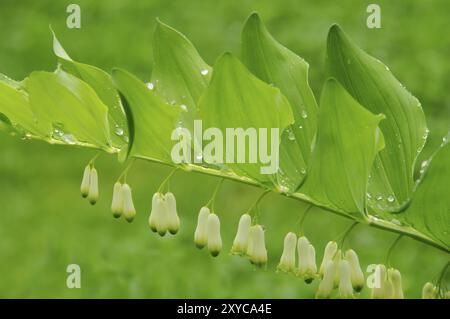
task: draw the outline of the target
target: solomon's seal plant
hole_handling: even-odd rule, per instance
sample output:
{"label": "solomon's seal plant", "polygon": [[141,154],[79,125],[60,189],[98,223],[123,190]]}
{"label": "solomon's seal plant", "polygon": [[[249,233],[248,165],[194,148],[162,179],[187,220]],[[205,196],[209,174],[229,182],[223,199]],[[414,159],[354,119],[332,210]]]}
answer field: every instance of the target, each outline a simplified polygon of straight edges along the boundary
{"label": "solomon's seal plant", "polygon": [[[265,27],[257,14],[251,14],[242,30],[240,58],[230,53],[222,54],[213,66],[208,65],[185,36],[158,20],[154,36],[154,63],[151,81],[147,84],[123,69],[114,69],[112,73],[72,60],[54,34],[53,49],[59,63],[55,72],[36,71],[20,82],[0,74],[0,130],[28,139],[42,140],[48,143],[92,148],[110,154],[117,154],[119,161],[130,163],[113,186],[112,214],[116,219],[122,216],[131,223],[136,213],[130,185],[126,180],[128,170],[135,159],[147,160],[175,167],[153,197],[148,221],[151,230],[163,236],[167,233],[176,234],[181,228],[174,196],[166,186],[175,169],[202,173],[259,187],[266,193],[272,192],[287,196],[353,220],[357,224],[368,225],[415,239],[449,253],[450,241],[450,197],[447,189],[450,178],[450,148],[447,136],[431,158],[422,163],[415,163],[427,140],[428,130],[420,102],[400,83],[383,63],[363,51],[335,24],[329,30],[326,52],[327,77],[318,103],[308,83],[308,64],[302,58],[276,41]],[[294,273],[308,283],[315,279],[320,279],[316,296],[320,298],[334,297],[355,298],[365,283],[356,251],[345,250],[341,242],[331,241],[326,245],[319,270],[316,265],[315,249],[303,233],[290,231],[286,236],[282,255],[277,268],[280,272]],[[222,158],[233,155],[233,147],[220,154],[214,143],[202,147],[204,140],[212,139],[212,132],[225,132],[227,128],[240,128],[245,133],[260,132],[279,149],[279,159],[270,158],[267,148],[248,163],[239,160],[226,162]],[[240,220],[231,253],[248,257],[255,266],[266,265],[269,255],[265,246],[265,230],[260,223],[264,220],[255,204]],[[193,241],[198,248],[206,247],[216,257],[223,248],[219,217],[213,207],[218,186],[212,200],[200,209]],[[401,273],[397,270],[380,264],[377,268],[380,283],[372,292],[373,298],[402,298]],[[97,172],[93,158],[84,170],[80,192],[94,205],[99,199]],[[423,298],[446,298],[447,290],[443,280],[448,264],[437,282],[424,284]],[[200,121],[205,127],[218,129],[198,138],[195,134],[195,122]],[[203,160],[205,154],[213,155],[215,161]],[[172,160],[174,153],[180,155],[177,161]],[[178,144],[183,139],[190,143]],[[419,166],[420,174],[413,173]]]}

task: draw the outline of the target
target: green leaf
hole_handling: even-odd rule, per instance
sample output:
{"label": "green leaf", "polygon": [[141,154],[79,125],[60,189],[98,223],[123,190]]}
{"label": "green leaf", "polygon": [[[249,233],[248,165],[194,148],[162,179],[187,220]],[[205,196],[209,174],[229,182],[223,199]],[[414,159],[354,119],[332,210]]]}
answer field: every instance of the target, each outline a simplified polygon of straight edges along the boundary
{"label": "green leaf", "polygon": [[[308,83],[308,63],[300,57],[276,41],[267,30],[258,15],[254,13],[247,20],[242,33],[242,51],[243,61],[250,71],[264,81],[277,87],[286,97],[290,103],[295,121],[291,128],[292,133],[285,135],[282,143],[290,145],[286,161],[289,157],[296,165],[286,172],[288,176],[298,176],[298,185],[305,176],[294,171],[305,171],[311,151],[311,147],[317,125],[317,104]],[[291,142],[292,138],[296,140],[297,147]]]}
{"label": "green leaf", "polygon": [[327,48],[328,66],[330,75],[336,78],[359,103],[374,113],[382,113],[386,115],[386,120],[381,123],[380,127],[384,135],[386,147],[375,159],[368,190],[369,198],[369,204],[374,211],[398,211],[407,204],[411,197],[414,187],[413,171],[416,159],[423,147],[427,134],[427,130],[423,111],[418,100],[408,92],[392,74],[386,66],[357,47],[344,33],[338,26],[334,24],[329,31]]}
{"label": "green leaf", "polygon": [[[214,127],[219,128],[224,136],[227,128],[249,130],[255,129],[258,135],[260,127],[267,129],[267,140],[261,140],[257,141],[268,146],[269,152],[278,152],[270,148],[270,142],[272,138],[271,128],[278,129],[278,134],[272,137],[278,141],[284,129],[294,121],[293,116],[288,102],[278,89],[270,86],[254,76],[244,67],[240,61],[229,53],[225,53],[216,62],[210,85],[200,100],[199,107],[199,116],[203,121],[203,129]],[[268,165],[262,163],[255,149],[250,150],[249,138],[245,144],[246,163],[231,163],[227,161],[226,165],[238,174],[243,174],[262,184],[273,184],[282,189],[286,186],[281,183],[284,181],[275,181],[276,175],[270,176],[266,174],[261,174],[261,168]],[[227,147],[224,157],[228,155],[236,161],[237,155],[233,156],[232,152],[236,153],[236,142],[234,150]],[[249,163],[251,153],[257,155],[256,163]],[[228,137],[227,143],[231,141]]]}
{"label": "green leaf", "polygon": [[110,127],[112,143],[116,147],[120,149],[125,148],[128,141],[128,129],[126,116],[118,93],[114,86],[110,75],[104,71],[96,67],[74,61],[68,55],[52,31],[53,35],[53,50],[63,70],[77,77],[85,82],[93,88],[102,101],[108,108],[108,116]]}
{"label": "green leaf", "polygon": [[154,34],[153,41],[153,46],[154,66],[152,74],[152,84],[156,92],[166,101],[173,105],[180,105],[187,111],[181,113],[180,123],[193,133],[193,120],[195,119],[198,105],[198,101],[210,81],[211,71],[211,67],[204,62],[197,51],[194,46],[184,35],[158,20]]}
{"label": "green leaf", "polygon": [[16,86],[11,86],[7,81],[0,80],[0,114],[4,115],[2,122],[6,131],[10,131],[7,127],[8,123],[18,131],[24,131],[25,134],[31,134],[37,136],[45,136],[50,133],[44,127],[40,126],[34,119],[34,115],[29,104],[28,94]]}
{"label": "green leaf", "polygon": [[171,150],[174,143],[171,139],[172,132],[176,128],[177,122],[181,109],[177,106],[171,106],[166,103],[140,80],[126,71],[119,69],[114,69],[112,75],[115,84],[123,96],[124,105],[127,113],[127,117],[130,122],[130,133],[129,156],[151,159],[168,163],[172,163],[171,154]]}
{"label": "green leaf", "polygon": [[108,110],[91,87],[79,79],[59,69],[56,73],[42,72],[34,72],[24,81],[24,85],[29,94],[31,109],[35,119],[39,126],[45,132],[53,138],[67,144],[88,145],[101,148],[112,153],[108,122]]}
{"label": "green leaf", "polygon": [[428,163],[428,168],[425,172],[423,178],[417,187],[410,205],[406,210],[399,214],[393,216],[410,226],[420,231],[435,240],[450,248],[450,197],[448,193],[448,189],[450,178],[450,145],[448,142],[449,138],[447,136],[444,140],[446,141]]}
{"label": "green leaf", "polygon": [[315,200],[361,218],[366,214],[365,204],[367,183],[375,156],[384,146],[383,135],[378,127],[379,122],[383,119],[384,115],[374,115],[361,106],[335,79],[329,79],[325,84],[321,97],[318,118],[318,124],[316,144],[313,151],[305,183],[300,190]]}

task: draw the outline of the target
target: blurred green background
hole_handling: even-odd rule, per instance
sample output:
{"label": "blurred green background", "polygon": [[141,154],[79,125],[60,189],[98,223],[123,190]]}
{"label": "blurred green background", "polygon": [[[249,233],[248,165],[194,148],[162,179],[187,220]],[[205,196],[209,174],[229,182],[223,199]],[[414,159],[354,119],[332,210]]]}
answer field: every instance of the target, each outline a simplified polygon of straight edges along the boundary
{"label": "blurred green background", "polygon": [[[266,270],[254,270],[247,260],[228,255],[239,217],[261,192],[257,189],[226,180],[215,204],[222,221],[223,253],[216,259],[195,248],[192,240],[198,209],[209,200],[218,179],[179,171],[172,180],[171,187],[177,198],[183,229],[174,237],[160,238],[149,231],[147,224],[151,197],[170,169],[138,160],[128,177],[133,188],[138,215],[132,224],[112,219],[109,209],[113,184],[122,168],[112,156],[102,156],[97,162],[100,178],[101,201],[93,208],[78,195],[83,168],[94,153],[90,150],[52,146],[39,142],[23,141],[3,134],[0,138],[0,297],[84,298],[313,298],[318,282],[307,285],[293,276],[275,273],[285,234],[292,229],[305,207],[301,203],[272,194],[263,200],[260,222],[266,226],[266,238],[270,261]],[[148,81],[152,69],[151,38],[156,16],[189,37],[210,65],[224,49],[239,53],[240,30],[247,16],[253,11],[258,11],[275,38],[310,62],[310,81],[317,98],[324,80],[325,39],[329,26],[336,21],[364,49],[387,64],[393,72],[423,104],[431,132],[429,142],[423,156],[431,153],[450,126],[450,36],[449,2],[445,0],[376,1],[382,7],[382,29],[367,29],[366,24],[368,1],[347,0],[209,1],[162,0],[152,1],[123,0],[75,1],[81,7],[82,29],[69,29],[65,26],[67,5],[74,1],[31,0],[0,0],[0,72],[20,81],[33,70],[54,70],[56,63],[51,47],[50,23],[69,54],[76,60],[98,66],[108,71],[115,66],[122,67]],[[392,264],[402,272],[406,297],[419,297],[423,283],[436,278],[449,255],[405,237],[393,253]],[[359,252],[362,265],[384,262],[389,247],[397,235],[359,225],[352,232],[346,244]],[[352,222],[315,208],[305,222],[305,233],[315,246],[320,261],[325,243],[341,234]],[[68,289],[66,267],[72,263],[79,264],[82,272],[81,289]],[[369,296],[367,287],[361,296]]]}

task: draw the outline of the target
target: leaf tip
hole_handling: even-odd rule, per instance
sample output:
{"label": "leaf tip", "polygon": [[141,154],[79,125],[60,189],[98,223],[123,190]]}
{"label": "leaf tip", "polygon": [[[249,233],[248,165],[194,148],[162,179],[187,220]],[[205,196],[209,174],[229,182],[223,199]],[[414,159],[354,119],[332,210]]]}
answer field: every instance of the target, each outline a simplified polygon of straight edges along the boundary
{"label": "leaf tip", "polygon": [[343,31],[339,24],[335,23],[334,24],[333,23],[329,29],[328,36],[328,41],[337,39],[343,36]]}
{"label": "leaf tip", "polygon": [[57,37],[51,25],[49,25],[49,28],[52,34],[53,40],[53,51],[56,56],[64,60],[73,61],[62,46]]}
{"label": "leaf tip", "polygon": [[249,15],[247,19],[246,24],[253,23],[258,24],[262,23],[262,21],[258,12],[254,11]]}

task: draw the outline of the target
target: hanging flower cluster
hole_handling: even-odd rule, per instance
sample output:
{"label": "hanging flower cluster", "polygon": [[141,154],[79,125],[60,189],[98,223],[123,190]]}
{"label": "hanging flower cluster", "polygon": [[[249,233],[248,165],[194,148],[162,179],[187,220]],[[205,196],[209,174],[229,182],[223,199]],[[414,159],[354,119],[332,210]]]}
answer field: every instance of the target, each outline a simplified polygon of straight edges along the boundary
{"label": "hanging flower cluster", "polygon": [[200,209],[197,225],[194,235],[194,242],[199,249],[201,249],[207,246],[210,253],[213,257],[217,257],[222,249],[222,241],[220,231],[220,221],[218,216],[210,211],[210,210],[206,205]]}
{"label": "hanging flower cluster", "polygon": [[436,286],[432,283],[430,282],[426,282],[422,289],[422,299],[450,299],[450,291],[441,291],[440,287]]}
{"label": "hanging flower cluster", "polygon": [[[365,283],[364,275],[361,269],[358,256],[354,250],[350,249],[343,253],[335,241],[329,241],[325,247],[322,262],[317,270],[315,248],[305,236],[298,237],[294,232],[288,232],[284,238],[283,251],[277,268],[277,272],[291,273],[302,279],[309,285],[314,279],[321,279],[316,293],[316,298],[330,298],[336,289],[340,298],[351,299],[362,290]],[[267,264],[268,256],[265,244],[265,230],[260,224],[253,224],[252,217],[248,212],[240,217],[236,234],[231,249],[231,254],[247,257],[253,265],[260,267]],[[170,192],[163,194],[161,190],[174,171],[173,171],[161,185],[158,191],[153,195],[151,210],[148,221],[151,230],[163,237],[168,232],[174,236],[180,229],[180,221],[177,211],[176,200],[174,194]],[[214,257],[218,256],[222,249],[221,227],[219,217],[208,207],[209,203],[200,209],[194,236],[194,243],[200,249],[207,247],[210,253]],[[375,299],[404,299],[401,274],[397,269],[392,268],[386,269],[385,265],[379,264],[376,268],[376,280],[370,296]],[[133,202],[131,187],[126,183],[121,183],[120,179],[114,184],[111,210],[115,219],[123,216],[128,222],[132,222],[136,214]],[[92,161],[85,167],[80,190],[83,198],[87,198],[93,206],[99,199],[98,181],[98,175]],[[443,292],[436,286],[427,281],[422,290],[422,299],[450,298],[450,292]],[[264,195],[262,195],[253,207],[257,207],[258,203]],[[219,184],[210,202],[214,200]]]}
{"label": "hanging flower cluster", "polygon": [[[292,273],[303,279],[308,284],[312,282],[317,276],[317,271],[315,249],[308,239],[304,236],[297,238],[296,234],[290,231],[285,237],[283,251],[280,261],[277,267],[277,271]],[[298,254],[298,268],[296,262],[296,250]]]}
{"label": "hanging flower cluster", "polygon": [[158,192],[153,195],[152,202],[152,207],[151,212],[149,216],[148,222],[151,230],[156,233],[157,232],[160,236],[164,236],[168,232],[174,236],[179,230],[180,226],[180,220],[178,216],[176,205],[176,200],[174,195],[170,191],[165,194]]}
{"label": "hanging flower cluster", "polygon": [[98,175],[97,171],[93,165],[93,163],[89,163],[84,170],[82,181],[80,189],[82,197],[87,198],[89,202],[94,206],[98,200],[99,196],[98,181]]}
{"label": "hanging flower cluster", "polygon": [[112,213],[114,218],[119,218],[123,215],[126,221],[131,222],[133,221],[136,214],[136,211],[133,203],[131,187],[127,184],[121,184],[120,182],[116,182],[113,189],[113,194],[111,208]]}
{"label": "hanging flower cluster", "polygon": [[375,286],[372,290],[372,299],[404,299],[401,276],[400,272],[396,269],[392,268],[386,269],[385,265],[379,264],[381,265],[377,265],[375,272],[376,276],[376,281]]}
{"label": "hanging flower cluster", "polygon": [[361,269],[358,256],[354,250],[349,249],[343,255],[336,242],[331,241],[327,243],[324,252],[324,256],[319,270],[319,274],[322,278],[316,294],[316,298],[330,298],[334,289],[338,289],[339,298],[349,299],[354,298],[356,293],[360,292],[364,285],[364,275]]}
{"label": "hanging flower cluster", "polygon": [[251,263],[256,266],[261,267],[267,263],[268,257],[267,250],[265,246],[265,236],[263,227],[258,224],[252,226],[252,218],[247,212],[240,217],[238,228],[231,250],[231,254],[248,257]]}

